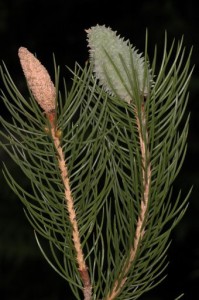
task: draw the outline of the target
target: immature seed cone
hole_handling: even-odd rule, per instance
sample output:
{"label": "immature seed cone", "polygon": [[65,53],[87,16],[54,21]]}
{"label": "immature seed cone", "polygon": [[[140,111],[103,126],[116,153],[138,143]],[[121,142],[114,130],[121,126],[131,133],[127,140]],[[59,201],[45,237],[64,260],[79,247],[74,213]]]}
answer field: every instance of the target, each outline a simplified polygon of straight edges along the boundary
{"label": "immature seed cone", "polygon": [[95,77],[99,79],[99,83],[103,86],[106,91],[112,95],[116,95],[129,103],[136,95],[136,88],[140,94],[146,96],[148,95],[151,82],[151,76],[149,66],[142,55],[131,45],[129,40],[126,41],[122,38],[114,31],[109,27],[97,25],[86,30],[89,50],[90,54],[90,59],[93,64]]}
{"label": "immature seed cone", "polygon": [[25,48],[24,47],[20,47],[18,53],[21,65],[25,76],[29,87],[35,99],[44,111],[47,113],[53,112],[55,109],[56,90],[54,85],[50,78],[50,77],[46,69],[34,55]]}

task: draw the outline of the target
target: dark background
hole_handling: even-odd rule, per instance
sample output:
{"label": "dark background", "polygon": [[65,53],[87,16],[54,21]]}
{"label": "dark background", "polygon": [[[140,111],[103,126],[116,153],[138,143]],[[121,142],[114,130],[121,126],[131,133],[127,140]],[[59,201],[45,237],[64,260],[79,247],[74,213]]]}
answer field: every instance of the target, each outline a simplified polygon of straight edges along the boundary
{"label": "dark background", "polygon": [[[183,292],[185,293],[184,300],[199,300],[199,291],[198,287],[199,279],[199,203],[198,199],[199,177],[199,164],[198,160],[199,150],[198,118],[199,114],[199,25],[197,1],[176,1],[162,0],[136,1],[72,0],[40,1],[32,0],[28,1],[22,0],[11,1],[7,0],[0,0],[0,59],[4,61],[16,82],[20,82],[21,70],[17,55],[18,47],[24,46],[37,55],[50,72],[53,72],[52,54],[55,53],[57,62],[65,73],[65,64],[72,68],[76,60],[82,65],[88,58],[85,29],[98,24],[106,24],[131,41],[140,51],[144,51],[146,27],[149,33],[149,54],[153,52],[156,43],[161,50],[164,42],[164,35],[167,30],[169,45],[175,37],[178,41],[183,35],[188,54],[192,45],[194,46],[192,61],[195,68],[190,85],[190,98],[187,112],[191,111],[190,129],[188,139],[188,150],[184,165],[174,185],[175,192],[182,188],[183,196],[187,193],[190,187],[194,186],[190,200],[190,204],[185,216],[172,234],[172,243],[168,253],[169,266],[167,270],[168,276],[162,284],[141,298],[143,300],[160,300],[173,299]],[[66,283],[52,270],[42,256],[35,242],[32,229],[25,217],[21,204],[17,198],[13,195],[0,173],[0,300],[52,300],[75,299],[69,294]],[[14,175],[19,176],[18,171],[2,150],[0,148],[0,162],[4,161],[12,168]],[[0,113],[4,114],[4,110],[0,101]]]}

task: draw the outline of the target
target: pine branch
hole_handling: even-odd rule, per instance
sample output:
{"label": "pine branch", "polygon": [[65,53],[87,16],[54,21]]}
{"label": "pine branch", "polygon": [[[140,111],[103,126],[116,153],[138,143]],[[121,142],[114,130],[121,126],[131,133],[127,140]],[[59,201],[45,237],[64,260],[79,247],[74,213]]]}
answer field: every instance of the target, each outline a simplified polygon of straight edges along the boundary
{"label": "pine branch", "polygon": [[61,145],[60,136],[60,132],[57,127],[56,120],[57,120],[55,110],[55,99],[56,95],[54,86],[46,70],[36,58],[26,49],[21,47],[19,50],[19,55],[21,64],[30,89],[33,93],[36,100],[43,109],[49,122],[49,130],[48,128],[50,134],[57,153],[57,158],[62,180],[64,187],[65,201],[69,216],[70,223],[72,228],[72,232],[73,240],[79,272],[83,283],[83,291],[85,300],[91,300],[92,289],[89,275],[81,245],[80,237],[76,214],[74,206],[74,200],[72,194],[69,180],[68,169],[66,164],[63,150]]}
{"label": "pine branch", "polygon": [[[180,159],[183,161],[185,151],[184,144],[187,134],[187,129],[186,125],[180,136],[177,131],[178,126],[186,107],[185,95],[190,75],[188,68],[190,55],[187,60],[184,69],[181,70],[184,53],[182,49],[182,40],[178,47],[174,62],[168,71],[166,71],[173,48],[173,44],[167,57],[166,42],[165,43],[162,66],[155,82],[153,82],[151,74],[155,74],[155,62],[151,71],[146,60],[147,54],[145,52],[145,62],[137,53],[131,45],[118,37],[108,28],[98,25],[87,30],[89,41],[91,60],[94,66],[94,72],[103,88],[114,97],[115,104],[125,107],[123,115],[122,110],[118,110],[118,116],[115,110],[112,120],[116,125],[118,119],[117,129],[119,133],[118,141],[122,146],[113,155],[119,159],[113,159],[116,171],[114,175],[119,179],[113,195],[119,194],[122,199],[121,205],[125,206],[124,202],[128,192],[128,200],[132,207],[128,206],[129,212],[129,220],[136,220],[130,231],[130,225],[121,220],[127,218],[127,211],[118,213],[118,228],[127,226],[129,230],[125,232],[126,236],[133,240],[129,250],[122,238],[114,243],[114,248],[124,246],[126,254],[121,255],[121,264],[114,263],[112,272],[116,272],[111,282],[107,283],[113,287],[106,291],[106,299],[114,299],[118,297],[126,297],[130,299],[137,299],[143,292],[155,286],[153,282],[162,272],[164,268],[160,271],[160,260],[164,261],[165,252],[163,247],[168,241],[170,231],[179,221],[186,209],[187,196],[180,207],[181,211],[177,209],[179,198],[173,208],[163,204],[166,198],[170,187],[181,166]],[[164,233],[165,224],[176,218],[173,223]],[[134,115],[134,120],[128,116],[130,109],[130,115]],[[128,102],[127,108],[121,101]],[[129,123],[120,122],[126,118]],[[131,179],[136,180],[133,187]],[[125,177],[125,173],[129,173],[129,178]],[[153,273],[151,269],[152,264],[154,268]],[[120,210],[119,205],[115,211]],[[126,140],[133,138],[131,142]],[[135,197],[135,201],[129,200]],[[131,186],[132,190],[128,191]],[[179,169],[177,167],[179,161]],[[142,263],[145,267],[141,267]]]}

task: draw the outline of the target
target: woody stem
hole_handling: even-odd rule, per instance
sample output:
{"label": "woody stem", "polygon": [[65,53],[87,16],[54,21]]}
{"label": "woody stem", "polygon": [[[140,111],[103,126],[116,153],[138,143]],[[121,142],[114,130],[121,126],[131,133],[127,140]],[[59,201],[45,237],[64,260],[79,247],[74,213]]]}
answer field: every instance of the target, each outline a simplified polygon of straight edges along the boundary
{"label": "woody stem", "polygon": [[51,128],[50,128],[53,141],[57,154],[58,163],[61,174],[62,181],[64,186],[65,201],[67,209],[69,215],[69,219],[72,229],[72,237],[75,250],[79,273],[83,284],[83,288],[84,300],[91,300],[92,292],[92,286],[91,286],[89,273],[87,268],[82,249],[80,238],[78,226],[74,205],[74,201],[71,190],[69,178],[67,165],[65,159],[63,150],[61,146],[60,137],[56,134],[57,130],[53,120],[49,117]]}
{"label": "woody stem", "polygon": [[145,221],[147,217],[147,212],[149,197],[149,193],[151,178],[151,166],[148,160],[148,151],[149,153],[148,144],[148,134],[146,128],[146,119],[145,115],[144,106],[142,106],[142,112],[140,118],[136,109],[134,110],[137,126],[138,131],[140,148],[142,163],[142,175],[143,191],[140,205],[140,209],[137,221],[133,245],[130,251],[130,255],[124,264],[121,274],[123,274],[123,278],[115,281],[113,288],[109,293],[105,300],[112,300],[116,298],[121,291],[127,279],[128,273],[135,259],[140,243],[143,238],[145,230]]}

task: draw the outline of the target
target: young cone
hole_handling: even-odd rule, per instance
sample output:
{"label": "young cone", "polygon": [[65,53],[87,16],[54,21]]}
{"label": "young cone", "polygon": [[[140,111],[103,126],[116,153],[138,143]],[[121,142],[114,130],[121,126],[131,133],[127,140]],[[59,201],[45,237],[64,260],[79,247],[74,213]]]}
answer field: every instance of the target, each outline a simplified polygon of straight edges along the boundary
{"label": "young cone", "polygon": [[21,65],[25,76],[29,87],[35,99],[41,107],[47,114],[51,112],[55,111],[55,107],[56,91],[55,87],[46,69],[34,55],[25,48],[24,47],[20,47],[18,53]]}
{"label": "young cone", "polygon": [[91,62],[93,63],[95,75],[99,82],[109,94],[118,96],[125,101],[129,103],[136,97],[136,90],[138,90],[141,95],[148,95],[150,87],[152,81],[149,66],[142,55],[131,45],[129,40],[126,41],[109,27],[97,25],[86,30]]}

